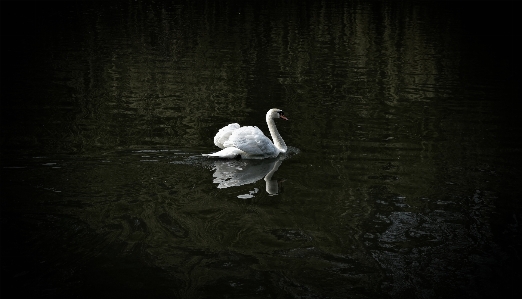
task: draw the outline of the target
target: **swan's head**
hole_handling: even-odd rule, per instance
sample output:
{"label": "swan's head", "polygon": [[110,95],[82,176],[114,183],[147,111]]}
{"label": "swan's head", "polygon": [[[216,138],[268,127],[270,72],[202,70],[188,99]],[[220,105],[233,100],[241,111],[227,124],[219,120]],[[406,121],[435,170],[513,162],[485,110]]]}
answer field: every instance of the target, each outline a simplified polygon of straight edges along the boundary
{"label": "swan's head", "polygon": [[270,109],[267,113],[267,118],[270,118],[275,119],[280,118],[285,120],[289,120],[288,119],[284,114],[284,113],[281,109],[273,108],[275,109]]}

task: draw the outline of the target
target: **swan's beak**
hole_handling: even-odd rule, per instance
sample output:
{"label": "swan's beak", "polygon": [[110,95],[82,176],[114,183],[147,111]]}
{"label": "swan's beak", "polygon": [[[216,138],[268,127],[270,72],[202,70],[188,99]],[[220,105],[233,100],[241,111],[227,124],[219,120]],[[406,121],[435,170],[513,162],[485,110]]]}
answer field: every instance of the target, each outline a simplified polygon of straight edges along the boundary
{"label": "swan's beak", "polygon": [[288,119],[286,116],[282,115],[280,115],[280,119],[281,118],[285,120],[289,120]]}

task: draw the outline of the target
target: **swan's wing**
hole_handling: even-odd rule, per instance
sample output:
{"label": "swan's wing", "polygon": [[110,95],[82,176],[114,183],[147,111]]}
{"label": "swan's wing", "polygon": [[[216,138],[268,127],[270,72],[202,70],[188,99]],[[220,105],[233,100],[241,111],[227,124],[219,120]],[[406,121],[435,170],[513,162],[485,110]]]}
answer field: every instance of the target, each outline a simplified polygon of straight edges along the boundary
{"label": "swan's wing", "polygon": [[201,154],[210,158],[219,158],[232,159],[238,157],[236,156],[241,156],[245,154],[244,152],[236,148],[232,147],[227,147],[215,153],[209,154]]}
{"label": "swan's wing", "polygon": [[261,130],[254,126],[244,126],[232,132],[227,141],[222,144],[226,147],[233,147],[238,149],[244,152],[250,156],[274,156],[278,153],[277,149],[269,138],[266,137]]}
{"label": "swan's wing", "polygon": [[229,138],[232,133],[236,130],[240,128],[240,124],[234,123],[226,126],[220,129],[216,135],[215,134],[214,141],[215,145],[223,149],[225,148],[224,144]]}

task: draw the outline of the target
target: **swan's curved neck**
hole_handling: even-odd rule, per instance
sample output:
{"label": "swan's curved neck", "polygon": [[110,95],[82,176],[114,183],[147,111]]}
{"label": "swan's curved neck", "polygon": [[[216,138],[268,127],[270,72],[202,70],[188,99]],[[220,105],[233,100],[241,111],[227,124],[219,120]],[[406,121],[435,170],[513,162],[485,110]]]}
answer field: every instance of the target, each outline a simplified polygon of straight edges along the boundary
{"label": "swan's curved neck", "polygon": [[266,119],[267,124],[274,144],[280,151],[281,152],[285,153],[287,151],[287,147],[283,139],[280,135],[276,127],[274,119],[267,114]]}

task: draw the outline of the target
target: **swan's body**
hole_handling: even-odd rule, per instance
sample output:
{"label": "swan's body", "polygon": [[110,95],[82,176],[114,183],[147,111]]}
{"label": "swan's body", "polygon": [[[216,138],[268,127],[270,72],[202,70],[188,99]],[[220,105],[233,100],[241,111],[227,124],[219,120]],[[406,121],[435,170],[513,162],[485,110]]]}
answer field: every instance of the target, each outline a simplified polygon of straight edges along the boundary
{"label": "swan's body", "polygon": [[273,142],[267,137],[263,133],[260,129],[254,126],[245,126],[241,127],[236,123],[230,124],[220,129],[214,138],[215,145],[223,149],[215,153],[203,155],[213,158],[235,158],[239,156],[244,159],[260,159],[277,157],[281,153],[286,153],[287,147],[284,141],[277,130],[274,119],[279,118],[288,120],[284,115],[283,111],[279,109],[270,109],[266,115],[266,120]]}

